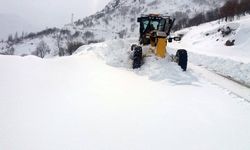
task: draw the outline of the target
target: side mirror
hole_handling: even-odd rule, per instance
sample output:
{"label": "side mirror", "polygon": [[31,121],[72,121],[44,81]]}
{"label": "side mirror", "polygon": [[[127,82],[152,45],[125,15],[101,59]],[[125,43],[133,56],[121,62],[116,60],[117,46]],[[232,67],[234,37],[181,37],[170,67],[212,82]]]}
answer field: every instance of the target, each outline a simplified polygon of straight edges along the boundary
{"label": "side mirror", "polygon": [[181,41],[181,37],[174,37],[174,41]]}
{"label": "side mirror", "polygon": [[173,40],[173,38],[168,38],[168,42],[171,43]]}

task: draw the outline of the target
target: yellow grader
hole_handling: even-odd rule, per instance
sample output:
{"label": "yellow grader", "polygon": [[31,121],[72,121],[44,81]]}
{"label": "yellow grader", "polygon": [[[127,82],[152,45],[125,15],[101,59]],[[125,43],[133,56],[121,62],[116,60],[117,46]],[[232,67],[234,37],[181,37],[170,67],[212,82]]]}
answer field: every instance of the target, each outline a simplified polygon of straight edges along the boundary
{"label": "yellow grader", "polygon": [[[175,41],[179,41],[182,39],[179,37],[170,37],[170,33],[172,28],[175,21],[175,19],[170,17],[171,16],[167,16],[156,14],[151,14],[147,15],[143,15],[136,20],[140,23],[140,31],[139,44],[133,44],[131,47],[133,64],[133,69],[135,69],[140,68],[143,63],[143,58],[149,53],[155,54],[156,56],[160,58],[164,58],[168,56],[168,53],[166,48],[168,43],[172,42],[173,40]],[[188,56],[187,55],[187,51],[183,49],[178,49],[175,56],[171,56],[172,61],[176,62],[183,70],[184,71],[186,71],[187,67]],[[143,50],[143,49],[147,48],[146,55]]]}

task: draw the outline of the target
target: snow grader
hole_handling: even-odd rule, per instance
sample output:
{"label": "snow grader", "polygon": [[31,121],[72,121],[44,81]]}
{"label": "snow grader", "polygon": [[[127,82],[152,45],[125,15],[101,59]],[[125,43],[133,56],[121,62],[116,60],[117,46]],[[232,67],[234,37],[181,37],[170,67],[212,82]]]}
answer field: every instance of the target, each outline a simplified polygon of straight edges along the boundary
{"label": "snow grader", "polygon": [[177,63],[183,70],[184,71],[186,71],[188,58],[186,50],[182,49],[177,50],[176,55],[169,55],[166,49],[168,42],[176,41],[180,41],[182,39],[179,37],[170,37],[170,33],[172,28],[175,21],[175,19],[170,17],[171,16],[167,16],[156,14],[151,14],[147,15],[143,15],[136,20],[140,23],[140,31],[139,44],[134,44],[131,46],[133,65],[133,69],[136,69],[141,67],[143,63],[143,58],[151,55],[155,55],[160,58],[164,58],[167,57],[171,58],[171,60]]}

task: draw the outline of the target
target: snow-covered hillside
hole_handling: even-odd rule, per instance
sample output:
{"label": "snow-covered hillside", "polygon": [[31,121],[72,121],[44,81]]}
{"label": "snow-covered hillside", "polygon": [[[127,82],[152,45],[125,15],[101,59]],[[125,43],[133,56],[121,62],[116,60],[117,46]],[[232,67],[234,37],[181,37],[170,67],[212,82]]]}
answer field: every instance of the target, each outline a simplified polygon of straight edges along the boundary
{"label": "snow-covered hillside", "polygon": [[[67,50],[67,42],[80,42],[84,44],[94,43],[97,42],[114,39],[125,38],[137,36],[138,32],[138,28],[137,17],[142,14],[149,13],[156,13],[167,14],[173,16],[175,16],[177,20],[186,17],[191,17],[198,13],[214,9],[221,6],[224,2],[224,0],[190,0],[192,1],[184,0],[170,0],[166,1],[154,0],[112,0],[104,9],[91,16],[79,20],[72,24],[65,25],[62,29],[54,30],[52,27],[52,32],[47,33],[46,31],[35,34],[36,35],[32,34],[23,39],[17,41],[0,44],[0,53],[6,53],[9,49],[13,47],[17,52],[13,53],[16,55],[25,55],[30,54],[35,51],[40,41],[48,41],[48,44],[52,52],[47,55],[52,56],[59,54],[59,49]],[[60,46],[58,46],[58,38],[61,42]],[[31,43],[30,46],[27,47],[27,43]],[[25,46],[25,50],[23,50]]]}
{"label": "snow-covered hillside", "polygon": [[[102,38],[107,39],[130,37],[137,35],[138,31],[138,27],[137,18],[143,14],[147,14],[151,13],[156,14],[164,14],[168,15],[175,16],[178,21],[184,17],[192,17],[198,13],[210,10],[216,8],[220,7],[226,1],[222,0],[217,1],[215,0],[190,0],[192,1],[174,0],[163,1],[157,0],[112,0],[103,10],[95,14],[85,18],[83,20],[79,20],[75,22],[75,26],[73,28],[81,32],[85,31],[94,30],[96,34]],[[72,28],[72,26],[64,26],[68,29]],[[107,34],[102,34],[104,30]],[[99,30],[101,34],[98,34],[98,30]]]}
{"label": "snow-covered hillside", "polygon": [[[230,22],[216,21],[185,29],[177,32],[176,34],[184,34],[183,40],[179,43],[168,44],[169,46],[175,49],[182,48],[186,48],[189,52],[189,61],[194,64],[203,66],[218,73],[222,75],[233,79],[237,81],[250,87],[250,40],[249,36],[250,32],[250,15],[243,17],[239,20],[237,20]],[[229,27],[233,31],[228,35],[223,36],[222,31]],[[234,45],[232,46],[227,46],[225,45],[228,40],[231,41],[235,40]]]}
{"label": "snow-covered hillside", "polygon": [[177,64],[171,62],[167,59],[158,60],[154,57],[147,58],[143,68],[134,71],[130,69],[127,50],[132,40],[114,40],[102,43],[83,46],[72,56],[52,59],[42,59],[32,56],[21,57],[15,56],[0,56],[0,66],[1,70],[0,79],[0,150],[23,150],[32,149],[41,150],[82,149],[95,150],[106,149],[110,150],[125,149],[134,149],[138,150],[153,149],[192,150],[196,149],[211,150],[248,150],[250,146],[250,118],[250,105],[242,99],[201,77],[190,69],[186,72],[182,71]]}

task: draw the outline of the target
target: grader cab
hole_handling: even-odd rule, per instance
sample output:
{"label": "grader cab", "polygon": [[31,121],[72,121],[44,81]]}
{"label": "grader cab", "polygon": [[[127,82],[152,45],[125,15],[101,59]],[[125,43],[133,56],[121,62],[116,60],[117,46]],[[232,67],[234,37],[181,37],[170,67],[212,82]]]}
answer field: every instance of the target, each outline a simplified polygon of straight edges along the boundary
{"label": "grader cab", "polygon": [[[147,52],[145,53],[151,53],[156,55],[157,57],[164,58],[168,56],[167,49],[166,49],[168,42],[172,42],[173,40],[178,41],[180,41],[180,37],[171,37],[169,36],[175,20],[169,16],[160,15],[156,14],[151,14],[147,15],[142,15],[139,19],[138,17],[137,22],[139,22],[140,26],[140,30],[139,45],[132,44],[131,49],[133,52],[133,69],[135,69],[140,68],[143,62],[143,57],[147,56],[146,55],[142,53],[144,48],[148,48]],[[182,49],[177,51],[176,55],[171,57],[174,61],[178,63],[184,71],[186,71],[187,65],[187,51]]]}

